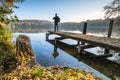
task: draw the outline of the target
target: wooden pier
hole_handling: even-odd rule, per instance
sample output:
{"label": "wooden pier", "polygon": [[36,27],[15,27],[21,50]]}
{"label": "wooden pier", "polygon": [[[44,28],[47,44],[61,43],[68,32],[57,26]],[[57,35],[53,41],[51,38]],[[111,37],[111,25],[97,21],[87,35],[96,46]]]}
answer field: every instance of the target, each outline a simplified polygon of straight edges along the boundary
{"label": "wooden pier", "polygon": [[[78,41],[78,42],[77,46],[78,44],[80,55],[84,49],[94,47],[101,47],[106,49],[113,50],[117,52],[120,52],[120,39],[118,38],[113,38],[105,37],[101,37],[90,35],[81,34],[77,33],[63,32],[60,31],[56,32],[52,31],[48,31],[48,33],[46,35],[46,40],[49,40],[49,35],[54,34],[61,36],[62,37],[56,38],[55,37],[55,41],[64,39],[69,38],[67,39],[72,39]],[[86,44],[81,46],[80,42],[81,43],[85,43]]]}
{"label": "wooden pier", "polygon": [[[59,41],[58,41],[56,46],[55,41],[56,40],[48,40],[48,42],[53,45],[54,45],[53,53],[56,53],[56,51],[58,56],[59,54],[58,48],[62,50],[68,54],[72,56],[77,59],[77,60],[86,64],[98,71],[107,76],[113,79],[114,79],[114,76],[120,76],[120,71],[119,67],[120,69],[120,64],[114,62],[106,59],[102,57],[98,58],[98,56],[93,58],[93,57],[90,56],[96,56],[93,54],[89,54],[88,52],[84,53],[84,55],[82,57],[77,54],[77,48],[73,46],[72,46],[69,44]],[[55,57],[57,57],[56,55]]]}

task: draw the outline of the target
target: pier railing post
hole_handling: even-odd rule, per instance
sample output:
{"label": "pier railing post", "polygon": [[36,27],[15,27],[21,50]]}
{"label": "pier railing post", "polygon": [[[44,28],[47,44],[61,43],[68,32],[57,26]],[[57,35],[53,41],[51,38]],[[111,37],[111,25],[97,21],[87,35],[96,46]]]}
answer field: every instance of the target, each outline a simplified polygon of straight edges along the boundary
{"label": "pier railing post", "polygon": [[111,38],[112,30],[114,22],[114,19],[111,19],[109,25],[108,36],[106,36]]}
{"label": "pier railing post", "polygon": [[[84,22],[83,31],[82,35],[83,34],[86,34],[87,32],[87,22]],[[82,45],[86,44],[82,42],[81,45]]]}
{"label": "pier railing post", "polygon": [[[114,19],[110,19],[109,26],[108,33],[107,37],[111,38],[113,25],[114,23]],[[105,49],[105,52],[103,53],[108,54],[109,53],[109,49]]]}
{"label": "pier railing post", "polygon": [[83,28],[83,34],[86,34],[87,30],[87,22],[85,22]]}

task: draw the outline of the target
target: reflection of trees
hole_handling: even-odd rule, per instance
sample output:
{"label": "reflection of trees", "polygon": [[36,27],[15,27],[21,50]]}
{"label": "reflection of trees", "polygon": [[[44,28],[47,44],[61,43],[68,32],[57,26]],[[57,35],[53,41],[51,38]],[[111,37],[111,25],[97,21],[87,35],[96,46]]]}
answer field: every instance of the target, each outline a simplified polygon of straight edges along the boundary
{"label": "reflection of trees", "polygon": [[[15,23],[16,28],[14,29],[16,30],[20,29],[20,28],[24,30],[22,31],[24,31],[25,28],[26,30],[30,28],[34,31],[37,30],[43,30],[43,29],[47,31],[53,29],[53,23],[49,21],[35,20],[21,20],[17,23]],[[88,31],[91,32],[91,31],[96,32],[102,31],[100,32],[102,32],[107,30],[108,22],[110,20],[105,19],[107,20],[97,19],[99,20],[89,20],[87,21],[89,28],[88,26]],[[76,23],[68,22],[66,23],[60,23],[59,26],[60,30],[82,30],[83,28],[83,22],[80,23]],[[24,29],[21,27],[24,26]]]}

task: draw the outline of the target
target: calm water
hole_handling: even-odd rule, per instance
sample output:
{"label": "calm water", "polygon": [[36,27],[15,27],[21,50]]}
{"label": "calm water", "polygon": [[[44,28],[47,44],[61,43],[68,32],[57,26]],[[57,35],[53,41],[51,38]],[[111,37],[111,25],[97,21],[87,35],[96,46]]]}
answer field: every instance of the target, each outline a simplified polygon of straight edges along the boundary
{"label": "calm water", "polygon": [[[101,77],[106,80],[110,80],[111,79],[107,77],[98,71],[91,67],[87,64],[84,61],[86,60],[81,58],[81,60],[77,58],[78,56],[74,54],[72,54],[72,52],[73,51],[68,51],[66,50],[68,49],[64,50],[65,47],[61,47],[55,48],[55,46],[49,42],[45,40],[45,33],[14,33],[13,36],[13,41],[15,42],[17,36],[21,34],[24,34],[29,36],[31,40],[32,47],[36,56],[36,61],[43,66],[52,66],[57,65],[66,66],[75,67],[79,68],[83,70],[87,70],[91,72],[95,75]],[[63,42],[71,44],[76,44],[77,42],[73,40],[68,39],[63,41],[61,42]],[[53,35],[48,38],[53,39],[56,37],[60,37],[56,35]],[[95,52],[95,49],[92,49],[90,50],[87,51],[91,51]],[[73,52],[73,53],[77,53],[75,52]],[[71,53],[68,53],[69,52]]]}

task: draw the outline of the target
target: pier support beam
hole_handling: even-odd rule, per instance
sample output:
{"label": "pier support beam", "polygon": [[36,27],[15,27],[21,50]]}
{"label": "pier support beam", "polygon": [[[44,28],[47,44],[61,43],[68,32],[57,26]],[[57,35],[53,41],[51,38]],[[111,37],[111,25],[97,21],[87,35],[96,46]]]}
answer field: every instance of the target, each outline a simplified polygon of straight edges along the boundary
{"label": "pier support beam", "polygon": [[81,45],[80,44],[80,41],[77,41],[77,46]]}
{"label": "pier support beam", "polygon": [[51,34],[47,33],[46,34],[46,41],[50,40],[49,39],[49,35]]}
{"label": "pier support beam", "polygon": [[96,47],[92,45],[79,45],[77,46],[79,55],[82,56],[84,49]]}

